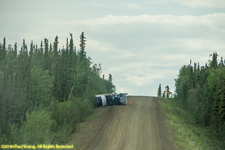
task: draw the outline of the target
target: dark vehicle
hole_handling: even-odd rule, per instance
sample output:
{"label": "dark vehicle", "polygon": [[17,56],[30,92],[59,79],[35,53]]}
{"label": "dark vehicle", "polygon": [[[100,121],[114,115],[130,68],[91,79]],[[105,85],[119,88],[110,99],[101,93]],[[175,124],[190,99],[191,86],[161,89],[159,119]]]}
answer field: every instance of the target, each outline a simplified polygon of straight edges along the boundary
{"label": "dark vehicle", "polygon": [[121,99],[119,95],[118,94],[114,94],[113,97],[113,104],[116,105],[121,105],[122,103],[121,104]]}
{"label": "dark vehicle", "polygon": [[127,95],[126,97],[127,93],[120,93],[115,95],[114,94],[113,104],[116,105],[126,105],[127,103]]}
{"label": "dark vehicle", "polygon": [[112,106],[113,104],[113,96],[110,94],[106,95],[108,94],[105,95],[106,99],[106,102],[107,106]]}

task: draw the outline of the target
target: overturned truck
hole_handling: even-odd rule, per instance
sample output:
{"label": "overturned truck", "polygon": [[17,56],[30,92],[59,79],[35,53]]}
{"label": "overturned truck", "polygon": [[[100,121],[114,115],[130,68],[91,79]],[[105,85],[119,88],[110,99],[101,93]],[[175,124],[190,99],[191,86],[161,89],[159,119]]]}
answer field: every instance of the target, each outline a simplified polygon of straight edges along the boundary
{"label": "overturned truck", "polygon": [[97,107],[103,106],[102,107],[106,106],[119,105],[126,105],[127,103],[127,93],[121,93],[117,94],[106,94],[96,95],[95,98],[95,103]]}

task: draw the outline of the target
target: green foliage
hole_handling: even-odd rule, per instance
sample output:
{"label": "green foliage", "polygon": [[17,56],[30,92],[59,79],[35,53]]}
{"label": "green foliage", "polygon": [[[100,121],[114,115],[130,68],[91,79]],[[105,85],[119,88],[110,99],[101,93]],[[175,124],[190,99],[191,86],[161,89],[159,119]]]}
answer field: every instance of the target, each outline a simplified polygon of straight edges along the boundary
{"label": "green foliage", "polygon": [[63,124],[68,124],[75,127],[75,125],[78,121],[79,123],[79,108],[77,104],[73,101],[60,102],[54,101],[56,102],[52,102],[50,108],[52,118],[56,121],[58,127],[61,126],[65,125]]}
{"label": "green foliage", "polygon": [[212,129],[206,128],[203,127],[195,124],[195,115],[186,111],[184,111],[183,107],[176,101],[170,101],[165,99],[159,102],[161,104],[166,116],[166,123],[170,126],[174,133],[173,138],[178,148],[184,150],[189,150],[194,149],[201,150],[199,149],[210,150],[220,150],[224,149],[224,145],[223,141],[220,141],[220,137],[217,136]]}
{"label": "green foliage", "polygon": [[165,90],[163,93],[163,96],[161,97],[166,98],[165,95]]}
{"label": "green foliage", "polygon": [[54,137],[53,142],[56,143],[64,143],[67,141],[68,141],[69,136],[77,127],[77,123],[84,120],[93,110],[93,105],[87,100],[89,99],[84,99],[76,98],[78,99],[71,98],[74,100],[70,101],[62,102],[55,101],[51,103],[50,108],[52,118],[56,121],[56,125],[52,130]]}
{"label": "green foliage", "polygon": [[57,129],[57,131],[53,132],[52,131],[53,140],[52,138],[52,143],[57,144],[65,144],[69,141],[71,132],[72,132],[72,128],[71,130],[72,127],[66,123],[63,123],[61,127],[60,125]]}
{"label": "green foliage", "polygon": [[33,104],[34,109],[35,108],[38,106],[48,106],[50,102],[53,98],[52,95],[53,85],[54,77],[50,76],[48,70],[44,71],[42,69],[33,67],[31,70],[31,84],[32,82],[31,89],[31,100]]}
{"label": "green foliage", "polygon": [[85,47],[86,45],[86,37],[84,36],[84,32],[82,32],[82,34],[80,36],[80,54],[79,52],[80,56],[80,58],[82,61],[84,57],[86,57]]}
{"label": "green foliage", "polygon": [[51,141],[51,128],[54,123],[54,121],[51,117],[50,113],[45,110],[36,110],[38,111],[34,111],[30,114],[27,113],[26,116],[26,121],[25,121],[22,123],[21,132],[22,143],[27,144],[38,144],[42,143],[45,144],[49,144]]}
{"label": "green foliage", "polygon": [[10,127],[10,135],[9,140],[10,138],[10,144],[17,143],[18,144],[22,144],[23,142],[23,138],[22,140],[23,135],[21,134],[23,134],[22,130],[19,129],[18,125],[15,124],[11,124]]}
{"label": "green foliage", "polygon": [[79,118],[80,116],[79,120],[80,119],[79,121],[84,121],[84,120],[88,115],[89,114],[93,111],[94,105],[91,104],[93,103],[90,103],[88,99],[85,99],[87,98],[81,100],[77,99],[76,102],[79,109]]}
{"label": "green foliage", "polygon": [[159,84],[157,95],[159,97],[161,97],[162,93],[161,92],[161,84]]}
{"label": "green foliage", "polygon": [[0,142],[5,143],[18,144],[16,143],[40,144],[44,143],[49,144],[52,142],[59,142],[66,143],[70,134],[76,129],[76,124],[81,121],[82,121],[92,112],[94,104],[94,95],[101,93],[111,93],[115,91],[115,87],[112,82],[112,77],[109,81],[101,78],[101,66],[91,62],[91,58],[86,56],[86,38],[83,31],[80,38],[80,50],[76,52],[72,34],[70,34],[70,40],[67,39],[66,48],[59,49],[58,45],[59,41],[57,35],[52,45],[46,37],[43,42],[41,41],[40,47],[31,42],[29,50],[25,40],[23,40],[23,44],[20,51],[17,50],[17,44],[16,42],[13,48],[11,45],[6,46],[6,38],[3,39],[3,44],[0,43],[0,136]]}
{"label": "green foliage", "polygon": [[225,114],[225,69],[224,64],[222,59],[218,65],[217,60],[217,53],[212,53],[212,59],[209,63],[209,68],[207,64],[200,69],[200,66],[195,64],[194,67],[190,65],[181,67],[178,78],[175,80],[176,84],[176,89],[177,97],[176,95],[177,102],[182,104],[184,110],[191,113],[195,118],[195,123],[196,123],[205,127],[209,127],[213,129],[221,137],[225,138],[224,134]]}
{"label": "green foliage", "polygon": [[9,141],[9,140],[6,135],[7,134],[1,134],[0,139],[0,143],[9,144],[10,144]]}

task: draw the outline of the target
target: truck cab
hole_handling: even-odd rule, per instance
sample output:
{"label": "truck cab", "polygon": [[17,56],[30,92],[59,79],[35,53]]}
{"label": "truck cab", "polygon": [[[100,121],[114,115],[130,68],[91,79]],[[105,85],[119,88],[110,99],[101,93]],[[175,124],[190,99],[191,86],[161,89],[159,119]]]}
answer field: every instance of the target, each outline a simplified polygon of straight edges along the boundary
{"label": "truck cab", "polygon": [[127,93],[119,93],[118,96],[119,94],[121,104],[124,105],[128,104],[127,103]]}

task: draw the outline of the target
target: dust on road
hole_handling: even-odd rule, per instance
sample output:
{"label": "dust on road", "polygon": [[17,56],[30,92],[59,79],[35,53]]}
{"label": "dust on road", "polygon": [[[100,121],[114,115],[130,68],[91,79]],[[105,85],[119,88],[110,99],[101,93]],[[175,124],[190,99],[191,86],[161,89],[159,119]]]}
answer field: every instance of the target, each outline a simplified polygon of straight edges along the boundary
{"label": "dust on road", "polygon": [[146,97],[142,96],[138,97],[132,96],[128,98],[128,102],[133,102],[128,107],[124,106],[114,106],[112,113],[109,117],[108,121],[105,124],[98,135],[88,147],[89,150],[174,150],[175,148],[172,142],[169,134],[165,127],[162,117],[159,104],[159,99],[151,97]]}

